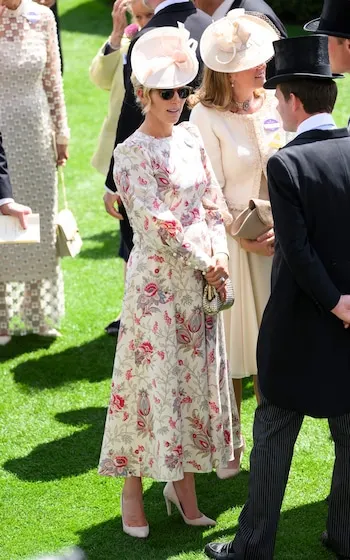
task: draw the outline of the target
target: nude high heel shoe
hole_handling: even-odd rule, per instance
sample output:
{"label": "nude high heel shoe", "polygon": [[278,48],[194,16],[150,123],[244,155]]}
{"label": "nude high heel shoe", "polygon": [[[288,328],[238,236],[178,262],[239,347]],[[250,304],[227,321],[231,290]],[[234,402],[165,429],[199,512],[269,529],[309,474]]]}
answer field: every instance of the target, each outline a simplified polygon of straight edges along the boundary
{"label": "nude high heel shoe", "polygon": [[239,474],[242,460],[245,449],[245,441],[239,448],[234,450],[235,454],[235,457],[233,461],[229,461],[227,467],[220,467],[216,469],[216,473],[219,479],[226,479],[235,477]]}
{"label": "nude high heel shoe", "polygon": [[163,491],[163,494],[165,501],[168,515],[171,516],[172,503],[176,506],[184,521],[187,525],[198,526],[215,526],[216,522],[209,518],[204,515],[198,518],[192,519],[187,518],[183,510],[180,502],[176,493],[173,483],[171,481],[166,484]]}
{"label": "nude high heel shoe", "polygon": [[137,527],[137,526],[127,526],[124,520],[123,509],[123,494],[121,497],[121,503],[122,523],[123,531],[130,536],[138,538],[147,538],[149,534],[149,525]]}

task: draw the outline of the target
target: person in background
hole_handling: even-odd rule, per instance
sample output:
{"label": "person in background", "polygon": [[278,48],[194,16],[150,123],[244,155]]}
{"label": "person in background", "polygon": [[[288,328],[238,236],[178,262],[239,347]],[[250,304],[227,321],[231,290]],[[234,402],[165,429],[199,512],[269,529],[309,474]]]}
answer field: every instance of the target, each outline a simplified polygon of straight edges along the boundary
{"label": "person in background", "polygon": [[26,230],[26,216],[31,214],[31,208],[15,202],[13,198],[12,186],[8,172],[6,156],[2,144],[2,137],[0,132],[0,214],[16,217],[19,221],[22,227]]}
{"label": "person in background", "polygon": [[125,481],[121,498],[123,532],[138,538],[147,538],[149,527],[143,505],[142,478],[147,477],[166,482],[164,494],[168,515],[175,504],[186,524],[197,526],[213,526],[216,522],[201,513],[197,503],[194,473],[210,473],[213,467],[225,467],[234,456],[234,449],[240,446],[240,427],[227,365],[222,315],[206,316],[203,307],[203,278],[225,298],[228,269],[228,258],[224,219],[231,219],[207,157],[197,128],[186,121],[176,126],[190,90],[187,86],[198,74],[198,62],[195,52],[196,42],[190,39],[188,30],[169,26],[151,30],[136,42],[131,58],[135,94],[145,114],[145,120],[133,134],[115,149],[114,179],[134,230],[134,246],[129,259],[120,330],[117,344],[110,401],[102,446],[99,473],[105,476],[124,477]]}
{"label": "person in background", "polygon": [[63,280],[56,252],[57,165],[63,165],[68,157],[69,132],[64,99],[55,21],[52,13],[48,8],[30,0],[0,0],[0,38],[1,46],[0,69],[0,118],[3,143],[5,149],[15,199],[25,198],[31,208],[41,216],[41,244],[5,246],[1,249],[0,284],[0,336],[8,340],[11,335],[23,335],[32,333],[53,337],[59,336],[58,325],[64,311]]}
{"label": "person in background", "polygon": [[323,10],[320,18],[315,19],[307,23],[304,27],[305,30],[328,36],[328,44],[331,67],[333,72],[338,73],[350,73],[350,0],[324,0]]}
{"label": "person in background", "polygon": [[[249,495],[240,517],[235,539],[227,543],[209,543],[205,549],[208,556],[217,560],[272,560],[281,508],[297,438],[305,416],[328,419],[335,447],[335,457],[331,490],[328,502],[327,532],[322,535],[322,542],[341,560],[350,560],[350,379],[349,374],[350,352],[350,272],[348,255],[350,240],[350,137],[347,128],[337,129],[331,114],[337,97],[337,88],[329,62],[327,36],[315,35],[283,40],[275,43],[276,76],[265,83],[266,88],[276,88],[278,107],[285,130],[296,132],[296,137],[268,161],[268,181],[275,226],[276,241],[271,294],[262,322],[257,349],[259,386],[261,391],[261,402],[256,411],[254,423],[254,444],[250,461]],[[290,536],[291,557],[296,556],[293,532]],[[311,517],[309,527],[304,527],[305,532],[314,530],[315,522]],[[307,549],[301,555],[308,557]]]}
{"label": "person in background", "polygon": [[[200,45],[200,51],[205,67],[202,85],[190,100],[192,108],[190,120],[199,128],[216,177],[222,189],[229,209],[234,220],[247,206],[251,198],[268,199],[266,162],[286,141],[273,92],[266,93],[262,87],[265,80],[266,63],[273,54],[273,41],[279,37],[276,29],[264,20],[241,9],[229,11],[227,16],[213,23],[203,34]],[[229,267],[236,295],[234,307],[224,312],[226,343],[230,367],[239,414],[241,413],[242,393],[242,378],[253,376],[256,398],[259,403],[259,393],[257,380],[256,345],[261,318],[270,294],[270,281],[274,243],[273,228],[260,238],[253,241],[234,238],[231,226],[228,230]],[[239,472],[243,449],[242,445],[241,457],[237,454],[235,462],[228,470],[216,472],[221,477],[233,476]]]}
{"label": "person in background", "polygon": [[[116,0],[113,6],[112,15],[113,27],[112,32],[107,42],[105,42],[93,60],[90,69],[90,77],[93,83],[99,88],[110,91],[108,112],[103,124],[100,134],[97,148],[91,162],[94,168],[105,176],[107,175],[114,147],[115,133],[124,97],[125,91],[123,80],[123,63],[131,40],[139,30],[143,28],[153,16],[153,11],[144,4],[142,0],[133,0],[129,2],[125,0]],[[124,260],[124,278],[126,271],[126,265],[129,255],[129,251],[122,236],[118,255]],[[105,329],[108,334],[115,336],[119,333],[120,320],[117,316]],[[126,11],[130,9],[135,23],[127,25]]]}

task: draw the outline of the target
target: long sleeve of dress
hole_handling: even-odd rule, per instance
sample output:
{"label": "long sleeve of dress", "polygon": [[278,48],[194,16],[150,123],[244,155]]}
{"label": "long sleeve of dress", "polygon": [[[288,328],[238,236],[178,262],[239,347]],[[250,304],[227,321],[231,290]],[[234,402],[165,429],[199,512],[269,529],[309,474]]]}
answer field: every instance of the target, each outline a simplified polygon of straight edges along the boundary
{"label": "long sleeve of dress", "polygon": [[[115,164],[114,169],[114,179],[133,228],[135,234],[139,233],[141,237],[147,237],[148,242],[158,251],[164,252],[173,257],[182,258],[185,263],[204,272],[211,263],[211,258],[206,253],[187,238],[181,223],[158,196],[158,185],[153,173],[152,167],[148,155],[138,146],[118,145],[114,153]],[[209,201],[215,190],[210,185],[207,192],[208,201],[215,205],[215,201]],[[222,220],[218,220],[216,209],[215,213],[216,219],[220,223],[223,229]]]}
{"label": "long sleeve of dress", "polygon": [[67,144],[69,140],[70,134],[67,121],[67,116],[63,90],[63,84],[61,72],[60,58],[55,20],[51,11],[48,11],[46,15],[47,20],[46,29],[46,45],[47,57],[43,75],[43,86],[46,93],[50,109],[51,117],[56,135],[56,142],[60,144]]}
{"label": "long sleeve of dress", "polygon": [[206,212],[206,219],[210,235],[213,254],[220,253],[225,253],[229,255],[227,244],[226,232],[225,228],[232,223],[232,217],[228,209],[220,186],[215,175],[211,162],[205,149],[201,136],[197,127],[189,125],[192,134],[196,136],[200,146],[202,163],[206,173],[207,183],[207,187],[202,201]]}
{"label": "long sleeve of dress", "polygon": [[198,127],[201,136],[215,176],[218,183],[222,190],[225,186],[225,176],[222,163],[220,142],[218,137],[217,137],[213,128],[213,120],[209,118],[206,109],[200,103],[191,111],[190,122]]}
{"label": "long sleeve of dress", "polygon": [[123,56],[129,45],[129,40],[123,37],[120,48],[105,55],[105,50],[106,44],[104,44],[95,57],[92,62],[89,71],[91,81],[99,88],[105,90],[110,91],[112,87],[114,77],[119,68],[123,63]]}

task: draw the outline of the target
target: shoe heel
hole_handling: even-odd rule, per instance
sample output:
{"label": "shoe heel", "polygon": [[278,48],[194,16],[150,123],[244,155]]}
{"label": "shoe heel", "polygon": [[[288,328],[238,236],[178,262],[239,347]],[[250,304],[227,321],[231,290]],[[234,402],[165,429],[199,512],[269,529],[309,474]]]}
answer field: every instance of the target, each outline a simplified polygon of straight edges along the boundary
{"label": "shoe heel", "polygon": [[168,497],[164,495],[165,502],[168,516],[171,516],[172,510],[172,506],[171,501],[167,498]]}

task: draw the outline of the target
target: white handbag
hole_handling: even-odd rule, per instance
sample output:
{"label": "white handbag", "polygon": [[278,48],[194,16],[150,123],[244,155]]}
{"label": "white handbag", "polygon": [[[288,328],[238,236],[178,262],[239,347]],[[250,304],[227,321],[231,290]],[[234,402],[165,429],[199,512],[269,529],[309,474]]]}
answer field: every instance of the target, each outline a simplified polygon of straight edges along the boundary
{"label": "white handbag", "polygon": [[82,246],[82,242],[76,220],[73,214],[68,207],[66,192],[63,169],[61,165],[58,168],[58,177],[59,185],[62,189],[64,204],[64,209],[59,212],[56,219],[56,246],[58,257],[66,257],[64,256],[75,257],[80,251]]}

